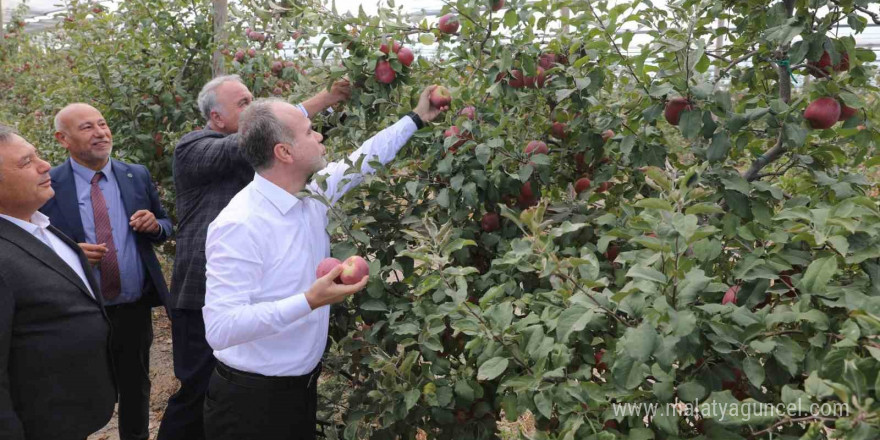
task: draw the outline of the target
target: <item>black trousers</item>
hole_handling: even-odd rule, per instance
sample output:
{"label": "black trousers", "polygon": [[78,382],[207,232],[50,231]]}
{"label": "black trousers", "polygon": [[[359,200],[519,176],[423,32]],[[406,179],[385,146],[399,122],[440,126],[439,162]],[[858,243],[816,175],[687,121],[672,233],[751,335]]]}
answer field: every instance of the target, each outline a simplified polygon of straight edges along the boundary
{"label": "black trousers", "polygon": [[317,409],[317,383],[321,368],[320,363],[309,375],[292,377],[268,377],[239,371],[219,363],[211,378],[205,401],[205,421],[207,440],[239,440],[248,439],[271,440],[312,440],[316,439]]}
{"label": "black trousers", "polygon": [[141,300],[133,303],[106,306],[106,311],[110,321],[112,330],[111,339],[111,354],[115,368],[118,390],[118,424],[120,440],[145,440],[149,438],[149,418],[150,396],[149,356],[153,335],[151,307]]}
{"label": "black trousers", "polygon": [[180,382],[180,389],[170,397],[160,427],[157,440],[205,440],[203,412],[204,408],[204,398],[216,361],[205,337],[205,326],[201,310],[179,309],[170,309],[171,318],[174,368],[175,375]]}

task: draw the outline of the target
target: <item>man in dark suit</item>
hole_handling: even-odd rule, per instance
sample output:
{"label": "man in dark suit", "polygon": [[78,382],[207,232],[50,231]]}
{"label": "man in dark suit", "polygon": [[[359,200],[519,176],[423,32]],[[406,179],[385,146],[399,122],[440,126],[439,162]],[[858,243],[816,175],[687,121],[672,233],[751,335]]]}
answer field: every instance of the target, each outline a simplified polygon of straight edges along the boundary
{"label": "man in dark suit", "polygon": [[52,185],[56,195],[41,209],[59,229],[78,243],[91,263],[98,278],[113,331],[111,347],[119,388],[119,432],[121,440],[144,440],[149,438],[149,401],[150,395],[149,352],[153,337],[151,308],[168,302],[169,293],[153,245],[167,239],[172,233],[171,222],[162,206],[147,168],[109,159],[112,148],[112,132],[100,112],[90,105],[78,103],[69,105],[56,114],[56,140],[71,153],[69,159],[51,170]]}
{"label": "man in dark suit", "polygon": [[36,210],[54,195],[49,175],[50,165],[39,158],[34,147],[7,127],[0,126],[0,440],[82,440],[105,425],[112,416],[116,395],[109,350],[110,324],[103,308],[100,289],[89,268],[87,260],[77,244],[51,225],[48,218]]}

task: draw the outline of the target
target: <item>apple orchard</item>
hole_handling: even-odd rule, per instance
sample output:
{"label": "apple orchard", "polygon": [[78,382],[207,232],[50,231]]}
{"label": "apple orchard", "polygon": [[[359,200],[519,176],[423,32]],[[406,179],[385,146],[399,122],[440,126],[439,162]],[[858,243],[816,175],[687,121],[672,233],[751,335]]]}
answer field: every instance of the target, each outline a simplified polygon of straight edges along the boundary
{"label": "apple orchard", "polygon": [[[211,53],[219,51],[227,72],[240,74],[256,96],[278,96],[295,102],[345,76],[356,86],[351,101],[314,120],[335,160],[411,109],[424,86],[441,83],[451,91],[451,110],[414,136],[396,158],[331,209],[329,231],[335,259],[365,256],[372,276],[366,290],[333,309],[319,413],[329,438],[545,439],[800,438],[880,438],[880,216],[877,186],[880,133],[875,52],[856,43],[866,27],[880,24],[877,0],[692,0],[657,2],[460,0],[443,4],[439,18],[415,18],[388,0],[375,15],[341,13],[321,1],[247,0],[231,3],[224,33],[212,29],[211,1],[147,0],[121,2],[113,13],[76,1],[54,30],[26,34],[11,21],[0,50],[1,115],[59,163],[52,136],[51,116],[66,102],[92,100],[112,123],[119,158],[147,165],[161,185],[166,207],[172,207],[171,152],[178,137],[204,123],[195,106],[196,93],[211,76]],[[797,405],[792,413],[743,417],[694,414],[618,415],[612,405],[678,401],[750,405]],[[812,404],[843,404],[848,411],[833,416],[809,411]],[[173,242],[163,250],[173,258]]]}

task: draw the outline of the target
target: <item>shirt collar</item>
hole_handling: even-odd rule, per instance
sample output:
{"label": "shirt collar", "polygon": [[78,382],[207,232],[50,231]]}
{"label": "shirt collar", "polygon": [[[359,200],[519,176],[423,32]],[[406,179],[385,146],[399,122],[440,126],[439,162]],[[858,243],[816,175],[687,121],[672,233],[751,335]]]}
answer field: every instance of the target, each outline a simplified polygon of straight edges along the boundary
{"label": "shirt collar", "polygon": [[15,224],[23,229],[33,235],[39,228],[46,229],[50,224],[49,218],[44,214],[38,211],[37,211],[31,216],[30,223],[17,218],[2,214],[0,216],[1,217]]}
{"label": "shirt collar", "polygon": [[[71,158],[70,162],[73,170],[74,174],[87,181],[87,182],[91,182],[93,177],[97,172],[80,164]],[[108,160],[107,164],[100,170],[108,180],[111,178],[112,168],[112,160]]]}
{"label": "shirt collar", "polygon": [[259,174],[255,172],[254,182],[256,190],[262,194],[267,199],[276,207],[282,215],[286,215],[299,201],[299,199],[285,190],[263,177]]}

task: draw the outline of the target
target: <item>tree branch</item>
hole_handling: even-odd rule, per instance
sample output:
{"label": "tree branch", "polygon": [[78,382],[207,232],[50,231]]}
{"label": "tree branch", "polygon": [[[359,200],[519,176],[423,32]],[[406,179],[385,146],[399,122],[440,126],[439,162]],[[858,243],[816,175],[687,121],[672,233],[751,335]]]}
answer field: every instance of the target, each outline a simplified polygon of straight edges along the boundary
{"label": "tree branch", "polygon": [[717,79],[716,80],[716,84],[733,68],[738,64],[747,59],[753,56],[758,53],[758,50],[754,50],[730,62],[728,66],[721,70]]}
{"label": "tree branch", "polygon": [[[741,176],[749,182],[755,180],[761,169],[778,159],[785,151],[783,139],[784,137],[784,129],[780,129],[776,144],[769,150],[757,158],[746,172]],[[787,104],[791,102],[791,79],[790,68],[787,63],[781,64],[777,62],[777,66],[779,83],[779,97]],[[787,59],[789,46],[786,45],[781,47],[776,51],[775,56],[776,60],[779,61]],[[794,12],[795,0],[784,0],[788,18],[792,17]]]}
{"label": "tree branch", "polygon": [[590,1],[587,1],[586,4],[589,8],[592,14],[597,21],[599,25],[606,37],[612,44],[618,54],[622,59],[627,68],[633,77],[641,86],[649,96],[650,92],[647,87],[636,74],[629,61],[629,58],[623,54],[615,40],[607,31],[606,27],[597,14]]}

